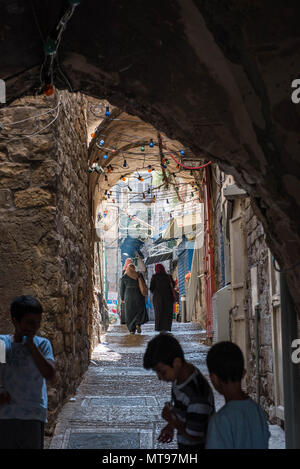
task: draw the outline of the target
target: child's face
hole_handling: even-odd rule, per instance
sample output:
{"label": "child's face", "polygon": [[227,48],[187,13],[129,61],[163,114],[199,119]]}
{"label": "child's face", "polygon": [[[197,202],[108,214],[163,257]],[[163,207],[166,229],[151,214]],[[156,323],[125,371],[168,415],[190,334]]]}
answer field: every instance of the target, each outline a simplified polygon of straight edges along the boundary
{"label": "child's face", "polygon": [[176,368],[172,367],[161,362],[158,362],[158,363],[153,369],[157,374],[158,379],[166,382],[170,382],[174,381],[177,377]]}
{"label": "child's face", "polygon": [[22,336],[32,336],[36,334],[40,327],[42,316],[41,314],[26,313],[21,319],[22,320],[18,321],[14,318],[12,320],[15,327],[15,331],[17,335]]}

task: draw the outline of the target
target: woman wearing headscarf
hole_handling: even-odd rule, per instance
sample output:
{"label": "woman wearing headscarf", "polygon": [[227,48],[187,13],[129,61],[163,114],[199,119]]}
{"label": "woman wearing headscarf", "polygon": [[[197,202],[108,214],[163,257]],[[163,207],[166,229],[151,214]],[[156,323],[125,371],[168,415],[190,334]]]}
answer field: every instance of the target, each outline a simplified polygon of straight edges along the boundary
{"label": "woman wearing headscarf", "polygon": [[148,321],[148,317],[146,309],[145,298],[141,292],[140,286],[140,282],[145,284],[143,276],[135,270],[135,266],[131,263],[127,265],[124,275],[121,280],[120,294],[122,302],[124,302],[125,310],[125,319],[128,329],[131,334],[135,334],[135,332],[141,333],[141,325]]}
{"label": "woman wearing headscarf", "polygon": [[[131,258],[127,258],[124,265],[123,270],[122,276],[119,280],[119,293],[121,297],[120,290],[121,292],[121,284],[122,278],[125,274],[126,268],[133,262]],[[125,306],[124,301],[121,301],[120,310],[120,323],[122,324],[126,324],[125,315]]]}
{"label": "woman wearing headscarf", "polygon": [[173,308],[174,298],[172,289],[175,285],[174,281],[171,275],[167,274],[163,265],[161,264],[155,264],[155,273],[152,277],[150,285],[150,290],[153,294],[153,302],[155,313],[155,330],[160,332],[165,331],[171,331],[172,324]]}

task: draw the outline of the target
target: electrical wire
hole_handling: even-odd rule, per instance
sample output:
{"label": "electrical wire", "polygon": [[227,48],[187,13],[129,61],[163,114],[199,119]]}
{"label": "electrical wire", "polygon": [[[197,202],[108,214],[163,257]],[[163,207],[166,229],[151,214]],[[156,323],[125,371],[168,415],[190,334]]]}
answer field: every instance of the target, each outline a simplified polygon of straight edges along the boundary
{"label": "electrical wire", "polygon": [[10,123],[5,124],[4,129],[8,126],[12,126],[32,119],[36,119],[43,116],[48,114],[54,111],[58,108],[61,103],[60,100],[57,105],[53,108],[52,108],[47,111],[40,114],[23,119],[19,121],[17,121]]}
{"label": "electrical wire", "polygon": [[[54,119],[44,127],[38,131],[31,134],[23,135],[12,138],[1,136],[0,135],[0,139],[3,139],[9,142],[15,140],[26,138],[29,138],[40,134],[57,120],[60,110],[60,109],[61,108],[57,107],[57,113]],[[59,102],[59,106],[61,104],[61,102]]]}
{"label": "electrical wire", "polygon": [[194,167],[184,165],[176,159],[172,153],[168,150],[168,152],[169,154],[178,165],[185,169],[192,170],[198,170],[203,168],[211,164],[211,161],[200,166]]}

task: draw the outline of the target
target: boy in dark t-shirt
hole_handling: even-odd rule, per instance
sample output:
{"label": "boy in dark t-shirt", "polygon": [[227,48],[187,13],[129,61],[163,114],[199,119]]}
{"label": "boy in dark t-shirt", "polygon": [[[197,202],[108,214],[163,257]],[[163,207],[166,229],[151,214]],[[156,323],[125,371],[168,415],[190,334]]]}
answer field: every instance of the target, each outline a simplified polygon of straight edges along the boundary
{"label": "boy in dark t-shirt", "polygon": [[183,350],[178,342],[173,335],[166,333],[161,333],[149,342],[144,357],[144,368],[148,369],[152,369],[156,372],[159,379],[168,382],[172,382],[172,398],[171,403],[167,403],[163,409],[162,416],[168,423],[162,430],[158,440],[163,443],[168,443],[173,440],[174,430],[177,429],[177,436],[178,448],[185,451],[196,451],[204,448],[209,418],[215,409],[213,392],[207,380],[195,366],[185,361]]}

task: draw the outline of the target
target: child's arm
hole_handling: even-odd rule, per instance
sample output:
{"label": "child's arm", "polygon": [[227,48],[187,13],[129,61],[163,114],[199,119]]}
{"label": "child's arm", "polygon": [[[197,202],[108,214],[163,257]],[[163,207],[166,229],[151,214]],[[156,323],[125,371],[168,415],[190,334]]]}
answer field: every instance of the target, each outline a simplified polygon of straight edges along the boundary
{"label": "child's arm", "polygon": [[33,341],[34,334],[32,335],[28,335],[26,344],[31,353],[35,363],[40,372],[44,378],[48,380],[52,380],[54,378],[55,374],[55,367],[52,361],[46,359],[40,351],[38,347],[37,348]]}
{"label": "child's arm", "polygon": [[177,429],[179,432],[181,434],[192,441],[199,440],[199,434],[198,434],[194,436],[189,433],[187,433],[186,428],[186,423],[179,420],[173,412],[169,406],[165,406],[162,412],[162,416],[168,423],[170,425],[174,428],[172,429]]}
{"label": "child's arm", "polygon": [[161,432],[158,438],[158,441],[164,443],[169,443],[173,440],[174,432],[174,428],[169,424],[167,424],[161,431]]}

